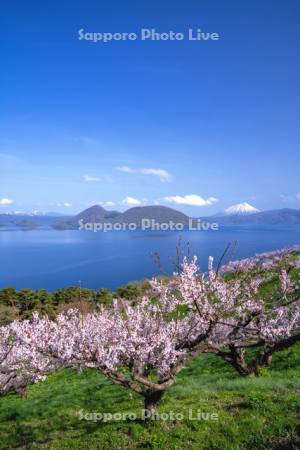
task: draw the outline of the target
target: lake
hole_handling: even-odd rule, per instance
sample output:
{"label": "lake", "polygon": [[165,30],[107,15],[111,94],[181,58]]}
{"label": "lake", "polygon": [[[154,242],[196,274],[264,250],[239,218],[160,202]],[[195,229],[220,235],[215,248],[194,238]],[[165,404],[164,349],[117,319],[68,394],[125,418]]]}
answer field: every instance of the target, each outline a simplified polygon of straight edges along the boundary
{"label": "lake", "polygon": [[[10,286],[18,289],[25,288],[53,290],[62,287],[77,285],[80,279],[83,287],[98,289],[102,287],[113,289],[129,282],[143,279],[159,273],[171,274],[174,270],[173,260],[175,256],[178,239],[182,239],[182,247],[189,241],[192,254],[197,254],[202,270],[206,270],[208,256],[212,255],[218,260],[229,242],[237,242],[228,256],[232,259],[248,257],[258,252],[273,250],[300,243],[300,226],[281,226],[226,226],[217,231],[197,231],[169,232],[131,231],[99,233],[75,230],[66,231],[44,230],[20,231],[0,231],[0,288]],[[160,253],[162,271],[154,262],[153,253]]]}

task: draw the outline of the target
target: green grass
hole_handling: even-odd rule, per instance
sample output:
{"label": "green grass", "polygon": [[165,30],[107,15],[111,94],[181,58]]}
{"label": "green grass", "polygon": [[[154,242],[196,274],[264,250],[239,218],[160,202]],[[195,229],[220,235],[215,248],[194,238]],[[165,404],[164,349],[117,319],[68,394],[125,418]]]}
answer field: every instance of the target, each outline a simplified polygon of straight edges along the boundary
{"label": "green grass", "polygon": [[[45,382],[32,386],[28,390],[28,397],[25,401],[13,394],[0,399],[0,448],[76,450],[103,449],[220,449],[224,450],[253,449],[297,449],[300,444],[299,414],[300,410],[300,344],[274,356],[274,361],[271,367],[263,370],[261,378],[243,378],[237,375],[231,367],[213,355],[203,355],[181,373],[176,384],[168,391],[159,408],[160,413],[165,412],[184,413],[184,420],[152,422],[146,425],[140,421],[98,422],[80,420],[79,411],[101,413],[132,412],[141,413],[142,402],[139,397],[122,388],[111,383],[98,373],[92,370],[86,370],[80,373],[70,370],[61,371],[49,377]],[[219,413],[219,421],[208,420],[192,421],[188,419],[189,408],[195,411]]]}

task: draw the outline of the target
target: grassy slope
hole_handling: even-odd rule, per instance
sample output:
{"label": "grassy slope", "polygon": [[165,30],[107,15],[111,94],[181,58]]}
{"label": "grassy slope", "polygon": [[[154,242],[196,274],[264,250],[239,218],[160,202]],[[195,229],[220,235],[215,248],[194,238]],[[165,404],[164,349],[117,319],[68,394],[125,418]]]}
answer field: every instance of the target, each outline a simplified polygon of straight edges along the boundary
{"label": "grassy slope", "polygon": [[[187,419],[180,421],[161,421],[157,423],[144,424],[140,421],[129,421],[105,423],[79,420],[79,411],[100,413],[135,412],[139,415],[143,406],[141,398],[118,386],[112,384],[100,374],[92,370],[86,370],[79,374],[72,370],[65,370],[51,376],[44,382],[29,388],[27,400],[21,400],[18,396],[13,394],[0,399],[0,449],[18,448],[35,449],[79,450],[106,449],[164,449],[169,450],[206,449],[227,450],[252,449],[287,449],[300,448],[300,343],[292,348],[274,355],[272,367],[264,369],[260,378],[242,378],[227,364],[213,355],[203,355],[181,373],[176,384],[168,391],[159,408],[160,413],[166,412],[183,413]],[[188,419],[188,410],[216,413],[220,416],[218,421],[192,421]],[[264,287],[261,293],[267,298],[278,286],[278,280],[271,280]],[[299,279],[299,271],[293,275]]]}
{"label": "grassy slope", "polygon": [[65,450],[70,449],[180,449],[243,449],[298,448],[300,430],[297,426],[297,412],[299,421],[300,399],[300,344],[275,356],[272,367],[263,371],[263,375],[257,379],[241,378],[225,363],[213,355],[204,355],[181,373],[175,386],[168,392],[159,409],[160,412],[187,412],[190,407],[195,411],[199,409],[203,412],[218,412],[219,421],[173,421],[145,424],[138,421],[106,423],[79,420],[78,413],[81,409],[87,412],[113,412],[140,411],[142,407],[141,399],[121,387],[113,385],[96,372],[89,369],[79,374],[71,370],[62,371],[51,376],[45,382],[30,387],[27,400],[22,400],[14,394],[0,399],[0,449],[12,448],[49,449]]}

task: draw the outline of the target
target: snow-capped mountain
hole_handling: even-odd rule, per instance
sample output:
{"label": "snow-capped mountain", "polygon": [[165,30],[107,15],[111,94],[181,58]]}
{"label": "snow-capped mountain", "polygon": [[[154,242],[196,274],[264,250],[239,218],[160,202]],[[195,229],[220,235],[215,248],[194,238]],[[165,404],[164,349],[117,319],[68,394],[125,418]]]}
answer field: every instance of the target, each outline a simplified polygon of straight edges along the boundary
{"label": "snow-capped mountain", "polygon": [[260,212],[260,210],[254,207],[248,203],[247,202],[243,202],[243,203],[233,205],[225,209],[225,214],[227,215],[231,215],[242,214],[240,215],[248,214],[252,214]]}

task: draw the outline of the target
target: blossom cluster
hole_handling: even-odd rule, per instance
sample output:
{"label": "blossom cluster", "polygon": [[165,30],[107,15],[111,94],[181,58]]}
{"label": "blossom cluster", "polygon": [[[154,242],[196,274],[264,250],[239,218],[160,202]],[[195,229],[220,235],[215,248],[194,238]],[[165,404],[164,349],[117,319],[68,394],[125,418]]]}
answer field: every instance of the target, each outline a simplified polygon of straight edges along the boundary
{"label": "blossom cluster", "polygon": [[[184,259],[181,272],[166,280],[151,279],[151,289],[135,304],[116,298],[111,306],[84,315],[75,310],[66,311],[53,320],[35,314],[32,320],[16,321],[0,329],[0,393],[6,393],[42,379],[49,373],[64,367],[95,368],[114,381],[145,396],[150,392],[163,391],[174,382],[175,376],[183,366],[200,353],[219,350],[228,360],[228,354],[221,349],[228,347],[237,349],[250,343],[273,345],[299,333],[300,317],[299,290],[293,269],[298,269],[300,259],[294,249],[258,255],[254,258],[228,264],[219,270],[214,268],[213,258],[209,258],[209,267],[207,275],[199,271],[196,256],[191,261]],[[271,275],[277,274],[277,297],[271,305],[262,294],[264,285]]]}

